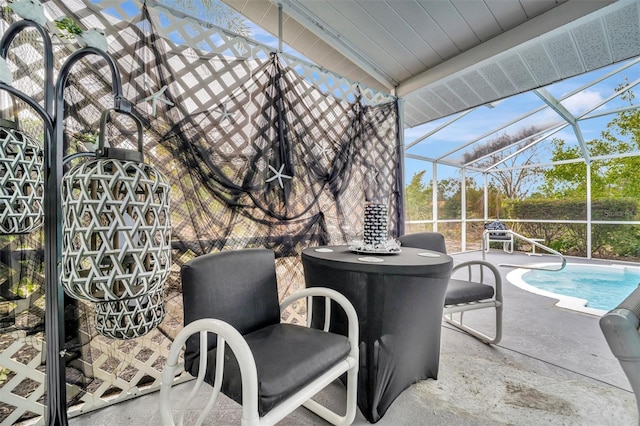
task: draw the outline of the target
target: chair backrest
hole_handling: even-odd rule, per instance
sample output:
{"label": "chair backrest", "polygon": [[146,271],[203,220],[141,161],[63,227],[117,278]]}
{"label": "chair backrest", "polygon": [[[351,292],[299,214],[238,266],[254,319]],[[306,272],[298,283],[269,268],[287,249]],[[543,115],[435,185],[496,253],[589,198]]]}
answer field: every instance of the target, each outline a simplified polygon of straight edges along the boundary
{"label": "chair backrest", "polygon": [[[507,228],[505,224],[498,219],[494,221],[489,223],[485,223],[484,225],[484,229],[486,230],[490,230],[494,231],[499,230],[507,230]],[[506,233],[494,233],[496,232],[492,233],[493,236],[506,236]]]}
{"label": "chair backrest", "polygon": [[446,254],[446,245],[444,237],[441,233],[435,232],[423,232],[419,233],[407,234],[398,238],[402,246],[417,248],[427,250],[431,250]]}
{"label": "chair backrest", "polygon": [[[225,251],[200,256],[182,265],[181,272],[185,325],[202,318],[213,318],[222,320],[234,326],[242,335],[272,324],[280,323],[280,314],[275,266],[275,256],[273,251],[266,249],[245,249],[234,251]],[[187,342],[185,360],[197,356],[199,349],[197,336],[193,336]],[[210,339],[208,349],[215,348],[217,339]]]}

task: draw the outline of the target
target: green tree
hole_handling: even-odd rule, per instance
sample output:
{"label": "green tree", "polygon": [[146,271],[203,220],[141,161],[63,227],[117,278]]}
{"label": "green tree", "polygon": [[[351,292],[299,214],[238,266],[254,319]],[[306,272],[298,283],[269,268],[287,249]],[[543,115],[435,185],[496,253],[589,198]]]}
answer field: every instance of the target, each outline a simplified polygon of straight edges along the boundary
{"label": "green tree", "polygon": [[[438,182],[438,199],[441,203],[439,206],[439,217],[442,219],[460,219],[462,215],[462,197],[460,180],[455,178],[445,179]],[[466,179],[466,186],[465,190],[466,202],[466,216],[468,219],[484,217],[484,192],[474,179]],[[489,199],[489,217],[499,217],[497,209],[497,205],[500,201],[499,191],[491,182],[488,189]]]}
{"label": "green tree", "polygon": [[[584,199],[586,195],[586,165],[583,163],[566,163],[547,169],[543,173],[543,182],[539,189],[542,193],[544,197],[569,198],[580,198]],[[583,156],[578,146],[568,146],[564,140],[554,138],[552,141],[553,148],[552,153],[552,161],[558,161],[571,160]]]}
{"label": "green tree", "polygon": [[530,166],[539,163],[539,145],[534,145],[535,135],[539,133],[541,129],[533,127],[523,128],[514,134],[506,134],[498,136],[484,144],[478,146],[470,152],[463,154],[463,164],[470,164],[479,169],[486,169],[500,162],[503,166],[490,171],[495,183],[495,188],[501,192],[506,199],[523,199],[527,197],[534,184],[539,178],[539,168],[534,167],[522,168],[513,168],[517,166]]}
{"label": "green tree", "polygon": [[461,216],[461,188],[460,179],[456,178],[440,179],[437,185],[439,206],[438,213],[439,219],[459,219]]}
{"label": "green tree", "polygon": [[424,170],[414,174],[410,182],[405,189],[406,220],[426,220],[432,218],[432,189],[431,182],[429,185],[425,185],[423,181],[426,170]]}
{"label": "green tree", "polygon": [[[460,179],[456,178],[442,179],[438,183],[438,199],[441,203],[439,206],[439,217],[442,219],[460,219],[462,216],[462,196]],[[466,200],[466,212],[467,218],[479,218],[483,216],[484,200],[484,191],[476,185],[475,179],[466,179],[466,186],[465,190]]]}
{"label": "green tree", "polygon": [[[590,157],[613,156],[603,160],[593,160],[590,164],[592,215],[595,220],[631,220],[636,218],[638,208],[627,208],[617,212],[612,207],[617,200],[637,200],[640,195],[640,156],[629,155],[640,151],[640,111],[636,108],[620,112],[609,122],[598,138],[586,142],[586,147]],[[587,166],[582,162],[557,165],[544,171],[544,181],[539,190],[550,199],[569,201],[576,201],[586,205],[587,185]],[[627,225],[604,224],[592,226],[592,249],[595,255],[607,257],[629,256],[637,258],[640,254],[640,238],[637,227]],[[565,226],[562,238],[555,238],[563,241],[565,251],[582,253],[585,246],[586,233],[584,225]],[[583,157],[579,146],[569,146],[563,139],[553,139],[552,161],[562,161]],[[626,88],[627,84],[621,84],[617,90],[621,92],[621,98],[633,106],[634,94]],[[604,205],[604,214],[596,209],[598,205]]]}
{"label": "green tree", "polygon": [[[591,161],[591,194],[594,199],[609,197],[640,197],[640,156],[623,156],[627,154],[640,151],[640,109],[633,109],[618,113],[607,125],[601,133],[601,137],[587,142],[586,147],[591,157],[604,156],[622,153],[622,157],[595,161]],[[586,167],[584,163],[570,163],[556,166],[543,172],[544,182],[540,189],[544,194],[551,197],[574,198],[586,198]],[[553,139],[552,161],[561,161],[583,157],[579,146],[568,146],[564,140]],[[633,105],[634,94],[630,91],[626,91],[620,97]],[[621,85],[618,90],[624,90],[625,86]]]}
{"label": "green tree", "polygon": [[466,218],[483,218],[484,200],[484,191],[476,185],[474,181],[467,180],[466,197]]}

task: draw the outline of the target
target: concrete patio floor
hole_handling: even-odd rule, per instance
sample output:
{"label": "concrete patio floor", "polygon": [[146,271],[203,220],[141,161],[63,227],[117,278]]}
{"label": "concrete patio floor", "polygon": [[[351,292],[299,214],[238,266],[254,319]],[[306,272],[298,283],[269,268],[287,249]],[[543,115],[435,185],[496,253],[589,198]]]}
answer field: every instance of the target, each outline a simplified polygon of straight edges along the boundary
{"label": "concrete patio floor", "polygon": [[[402,393],[377,424],[382,425],[610,425],[638,425],[638,418],[634,396],[618,362],[610,351],[599,328],[599,317],[556,307],[555,300],[527,292],[511,284],[504,279],[504,336],[499,345],[486,345],[443,322],[439,379],[417,382]],[[159,425],[157,392],[71,419],[69,425]],[[205,423],[223,425],[240,424],[240,406],[221,396],[215,411]],[[487,260],[496,263],[529,263],[549,261],[549,256],[529,257],[523,254],[508,255],[493,249]],[[321,425],[327,423],[302,407],[282,421],[281,425]],[[339,409],[344,393],[343,385],[337,383],[318,395],[317,399]],[[465,315],[466,321],[475,321],[479,324],[491,324],[490,309]],[[178,406],[190,391],[191,382],[174,388],[174,406]],[[186,420],[195,420],[208,395],[198,395]],[[452,255],[456,262],[482,258],[479,252]],[[359,412],[354,425],[369,424]],[[500,268],[504,278],[512,268]],[[584,259],[570,259],[569,262],[584,262]]]}

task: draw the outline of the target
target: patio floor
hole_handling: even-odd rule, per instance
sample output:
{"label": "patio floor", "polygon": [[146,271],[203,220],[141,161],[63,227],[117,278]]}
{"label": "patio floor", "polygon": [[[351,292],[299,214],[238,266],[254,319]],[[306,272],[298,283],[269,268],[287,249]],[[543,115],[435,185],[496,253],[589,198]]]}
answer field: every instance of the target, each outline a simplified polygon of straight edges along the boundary
{"label": "patio floor", "polygon": [[[529,425],[638,425],[634,395],[617,361],[611,353],[600,330],[597,316],[555,307],[555,300],[527,292],[504,280],[504,334],[500,345],[488,346],[443,322],[439,380],[427,380],[416,383],[401,394],[377,425],[486,425],[490,424]],[[155,393],[70,419],[70,425],[144,425],[159,424],[157,408],[159,394]],[[240,407],[221,395],[217,409],[205,423],[223,425],[240,424]],[[530,257],[520,253],[509,255],[493,249],[486,259],[496,264],[507,263],[526,264],[549,261],[549,256]],[[279,424],[286,425],[321,425],[326,423],[302,407]],[[340,383],[318,394],[318,399],[337,408],[345,392]],[[486,323],[492,319],[491,310],[467,313],[465,320]],[[453,255],[455,262],[481,258],[479,251]],[[189,394],[191,383],[177,387],[185,390],[175,393],[175,407]],[[203,406],[207,395],[198,395],[192,407]],[[369,424],[359,412],[354,425]],[[501,267],[503,277],[513,269]],[[188,418],[195,419],[199,411],[194,410]],[[582,262],[586,260],[571,258],[569,262]]]}

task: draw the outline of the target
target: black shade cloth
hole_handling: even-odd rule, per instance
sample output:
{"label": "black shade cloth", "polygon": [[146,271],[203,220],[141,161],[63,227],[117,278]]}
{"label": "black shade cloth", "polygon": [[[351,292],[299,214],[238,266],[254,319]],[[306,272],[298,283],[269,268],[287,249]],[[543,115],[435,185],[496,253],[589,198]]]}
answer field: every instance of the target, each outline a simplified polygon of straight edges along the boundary
{"label": "black shade cloth", "polygon": [[[444,254],[431,252],[435,257],[418,256],[426,250],[402,247],[402,253],[384,256],[374,256],[384,260],[379,263],[364,262],[357,259],[369,256],[350,252],[346,246],[328,246],[333,252],[319,252],[314,248],[307,248],[301,253],[307,287],[323,286],[337,290],[346,296],[354,306],[359,318],[360,347],[360,367],[358,383],[358,406],[367,420],[374,423],[380,420],[396,397],[411,384],[426,378],[437,378],[439,364],[441,321],[447,284],[451,274],[452,258]],[[347,335],[347,319],[339,308],[333,306],[330,331]],[[321,301],[314,301],[312,326],[317,327],[323,322],[324,309]]]}

